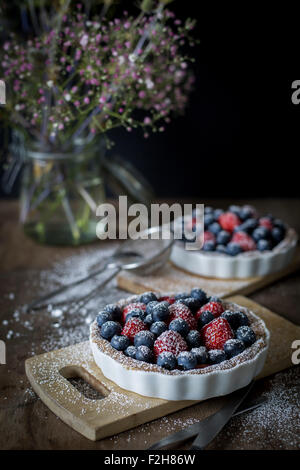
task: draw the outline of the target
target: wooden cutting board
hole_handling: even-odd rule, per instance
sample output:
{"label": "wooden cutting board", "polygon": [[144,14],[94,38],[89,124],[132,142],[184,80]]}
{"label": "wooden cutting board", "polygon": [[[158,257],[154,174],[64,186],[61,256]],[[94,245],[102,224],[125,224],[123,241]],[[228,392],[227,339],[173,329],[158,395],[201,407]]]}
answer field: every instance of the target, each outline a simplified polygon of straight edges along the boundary
{"label": "wooden cutting board", "polygon": [[[193,401],[181,401],[177,402],[145,397],[122,389],[112,382],[106,379],[94,362],[88,341],[27,359],[25,365],[27,376],[34,390],[41,399],[58,417],[75,430],[91,440],[98,440],[116,434],[197,403]],[[287,320],[254,302],[242,296],[235,296],[228,300],[244,306],[252,310],[264,320],[271,334],[270,346],[264,369],[258,378],[268,376],[291,366],[291,343],[300,337],[300,328]],[[82,394],[66,379],[80,376],[102,394],[103,398],[99,400],[89,399]],[[218,410],[226,400],[226,396],[201,402],[201,416],[206,416]]]}
{"label": "wooden cutting board", "polygon": [[163,292],[175,292],[189,291],[195,286],[200,287],[211,295],[215,295],[219,297],[225,297],[238,294],[247,295],[271,283],[300,269],[300,248],[298,246],[293,262],[283,270],[269,275],[243,279],[220,279],[203,277],[189,273],[177,267],[170,262],[162,269],[158,272],[144,277],[137,275],[129,271],[122,271],[117,278],[117,282],[119,287],[130,292],[138,294],[146,291]]}

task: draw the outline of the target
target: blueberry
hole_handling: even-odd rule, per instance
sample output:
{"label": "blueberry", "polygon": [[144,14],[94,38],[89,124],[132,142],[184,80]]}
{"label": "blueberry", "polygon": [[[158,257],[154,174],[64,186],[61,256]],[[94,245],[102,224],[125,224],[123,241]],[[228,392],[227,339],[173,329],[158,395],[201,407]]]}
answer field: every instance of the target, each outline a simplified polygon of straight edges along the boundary
{"label": "blueberry", "polygon": [[136,358],[137,360],[145,362],[150,363],[153,361],[153,354],[151,350],[147,346],[143,345],[141,346],[139,346],[136,351]]}
{"label": "blueberry", "polygon": [[165,301],[161,302],[155,306],[154,307],[152,311],[152,316],[154,321],[163,321],[167,319],[169,315],[169,303]]}
{"label": "blueberry", "polygon": [[198,288],[193,288],[191,291],[190,296],[197,299],[200,303],[200,307],[201,306],[208,302],[208,298],[206,294],[202,289]]}
{"label": "blueberry", "polygon": [[169,327],[170,330],[178,332],[181,336],[185,337],[188,333],[189,331],[189,327],[186,321],[179,317],[180,318],[175,318],[174,320],[170,322]]}
{"label": "blueberry", "polygon": [[286,226],[282,221],[282,220],[277,218],[273,220],[273,226],[276,227],[277,227],[283,230],[284,233],[286,230]]}
{"label": "blueberry", "polygon": [[215,221],[213,213],[208,213],[210,214],[205,214],[204,217],[204,226],[206,230],[210,224],[211,225],[214,221]]}
{"label": "blueberry", "polygon": [[263,239],[261,239],[257,241],[257,245],[256,246],[259,251],[268,251],[272,250],[272,244],[269,240]]}
{"label": "blueberry", "polygon": [[208,230],[214,234],[217,235],[222,229],[219,223],[218,222],[214,222],[208,226]]}
{"label": "blueberry", "polygon": [[214,214],[215,220],[219,220],[218,219],[220,216],[221,215],[225,212],[224,211],[223,209],[218,209],[220,208],[214,210]]}
{"label": "blueberry", "polygon": [[152,314],[153,308],[160,303],[157,301],[152,301],[148,303],[146,307],[146,313],[148,314]]}
{"label": "blueberry", "polygon": [[242,251],[242,249],[239,244],[238,244],[234,242],[229,242],[227,246],[227,254],[232,255],[230,256],[235,256],[241,253]]}
{"label": "blueberry", "polygon": [[216,246],[216,250],[215,251],[222,254],[227,254],[227,247],[225,245],[219,244]]}
{"label": "blueberry", "polygon": [[227,357],[227,358],[231,358],[239,354],[244,351],[245,347],[244,342],[238,339],[229,339],[224,345],[224,351]]}
{"label": "blueberry", "polygon": [[131,345],[129,346],[128,346],[124,352],[125,355],[134,359],[136,358],[136,347]]}
{"label": "blueberry", "polygon": [[206,214],[213,213],[214,210],[213,207],[209,206],[205,206],[204,209],[204,213]]}
{"label": "blueberry", "polygon": [[111,340],[111,346],[116,349],[120,351],[125,351],[123,350],[127,349],[130,344],[130,341],[128,337],[126,336],[118,335],[114,335]]}
{"label": "blueberry", "polygon": [[105,323],[108,321],[112,320],[112,314],[109,313],[104,311],[100,311],[96,318],[96,320],[99,327],[100,327]]}
{"label": "blueberry", "polygon": [[203,346],[199,346],[201,347],[196,347],[191,349],[191,353],[196,357],[198,365],[199,364],[204,364],[208,362],[208,354],[206,348]]}
{"label": "blueberry", "polygon": [[211,240],[204,242],[202,249],[204,249],[202,250],[208,252],[215,251],[215,246],[216,248],[215,242]]}
{"label": "blueberry", "polygon": [[151,332],[146,330],[145,330],[138,332],[134,337],[134,346],[138,347],[143,345],[149,347],[147,348],[152,349],[154,344],[155,339],[155,335]]}
{"label": "blueberry", "polygon": [[270,233],[270,232],[266,227],[260,226],[253,231],[252,236],[255,241],[258,242],[258,240],[262,239],[266,239],[269,237]]}
{"label": "blueberry", "polygon": [[239,216],[242,221],[244,221],[251,218],[253,214],[253,211],[248,207],[242,207],[240,211]]}
{"label": "blueberry", "polygon": [[230,233],[228,231],[222,230],[217,234],[216,240],[217,242],[217,244],[225,245],[230,241],[231,237]]}
{"label": "blueberry", "polygon": [[258,223],[257,219],[253,218],[249,218],[242,224],[243,226],[245,231],[249,233],[253,231],[258,225]]}
{"label": "blueberry", "polygon": [[240,311],[236,311],[226,310],[221,315],[221,317],[225,318],[229,323],[233,330],[235,330],[241,326],[248,326],[249,324],[249,320],[246,314]]}
{"label": "blueberry", "polygon": [[180,353],[177,358],[178,365],[182,367],[184,370],[188,370],[196,368],[197,364],[197,360],[196,356],[192,353],[187,351],[184,351]]}
{"label": "blueberry", "polygon": [[201,302],[197,299],[193,297],[187,297],[187,298],[176,301],[176,303],[181,303],[188,307],[192,312],[194,312],[200,308],[201,304]]}
{"label": "blueberry", "polygon": [[177,364],[177,361],[175,355],[170,352],[163,352],[158,356],[157,361],[157,365],[164,368],[168,370],[172,370],[176,368]]}
{"label": "blueberry", "polygon": [[115,304],[108,304],[103,308],[103,312],[104,311],[111,314],[112,316],[112,320],[117,321],[119,321],[121,318],[122,314],[121,310],[119,306]]}
{"label": "blueberry", "polygon": [[174,296],[175,300],[178,300],[183,299],[189,297],[189,293],[183,292],[181,293],[179,293]]}
{"label": "blueberry", "polygon": [[167,325],[162,321],[158,321],[151,324],[150,331],[158,337],[159,336],[165,331],[167,330]]}
{"label": "blueberry", "polygon": [[149,315],[146,315],[145,319],[143,320],[145,324],[149,326],[150,325],[152,325],[153,321],[152,315],[151,314],[147,314]]}
{"label": "blueberry", "polygon": [[145,320],[144,319],[146,315],[146,312],[139,308],[133,308],[126,316],[126,322],[128,322],[128,320],[134,317],[137,317],[141,319],[141,320]]}
{"label": "blueberry", "polygon": [[230,205],[229,208],[229,212],[231,212],[238,216],[239,217],[240,215],[241,207],[236,205]]}
{"label": "blueberry", "polygon": [[278,227],[274,227],[271,232],[271,236],[273,240],[277,243],[281,242],[283,239],[285,235],[284,230],[282,228]]}
{"label": "blueberry", "polygon": [[198,348],[201,344],[201,336],[198,330],[190,330],[185,339],[187,343],[190,348]]}
{"label": "blueberry", "polygon": [[244,345],[247,347],[251,346],[256,340],[256,336],[253,330],[248,326],[242,326],[238,328],[236,332],[236,338],[242,341],[243,341]]}
{"label": "blueberry", "polygon": [[214,364],[218,364],[226,360],[226,355],[224,351],[222,350],[214,349],[216,350],[212,350],[208,351],[208,358],[210,363]]}
{"label": "blueberry", "polygon": [[120,324],[114,321],[108,321],[102,325],[101,328],[100,333],[102,337],[108,340],[109,340],[115,335],[120,335],[122,329]]}
{"label": "blueberry", "polygon": [[198,320],[198,328],[200,329],[211,321],[215,319],[214,318],[213,314],[209,311],[203,311],[201,314],[200,318]]}
{"label": "blueberry", "polygon": [[222,303],[222,301],[219,297],[215,296],[211,296],[209,299],[209,302],[213,302]]}
{"label": "blueberry", "polygon": [[235,233],[243,231],[244,232],[249,233],[250,231],[247,227],[246,225],[245,227],[245,223],[239,225],[235,227],[234,226],[233,232]]}
{"label": "blueberry", "polygon": [[144,293],[140,296],[139,301],[145,304],[149,304],[148,303],[153,301],[157,301],[157,296],[152,292],[147,292],[145,293]]}

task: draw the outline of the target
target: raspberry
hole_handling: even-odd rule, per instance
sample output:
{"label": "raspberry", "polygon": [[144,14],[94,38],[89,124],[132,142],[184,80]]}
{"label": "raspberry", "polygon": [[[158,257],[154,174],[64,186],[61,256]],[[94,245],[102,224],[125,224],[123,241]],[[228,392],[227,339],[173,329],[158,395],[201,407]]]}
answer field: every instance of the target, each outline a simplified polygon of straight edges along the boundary
{"label": "raspberry", "polygon": [[180,334],[176,332],[171,330],[167,330],[160,335],[157,339],[154,344],[154,353],[157,358],[162,352],[169,352],[173,354],[177,357],[180,352],[189,350],[187,344]]}
{"label": "raspberry", "polygon": [[256,244],[252,237],[245,232],[241,231],[242,232],[237,232],[233,235],[232,240],[232,242],[236,243],[241,247],[243,251],[252,251],[256,249]]}
{"label": "raspberry", "polygon": [[273,228],[273,225],[271,221],[268,217],[263,217],[259,219],[259,225],[264,227],[270,230],[274,229]]}
{"label": "raspberry", "polygon": [[225,318],[219,317],[206,325],[201,329],[202,340],[206,348],[209,350],[217,349],[222,350],[225,343],[230,339],[234,338],[234,335],[230,326],[228,322]]}
{"label": "raspberry", "polygon": [[171,306],[175,301],[175,298],[174,297],[164,296],[165,297],[161,297],[157,300],[160,302],[163,301],[167,301]]}
{"label": "raspberry", "polygon": [[224,309],[222,303],[218,302],[209,302],[200,308],[196,313],[195,318],[198,320],[201,316],[204,311],[208,311],[212,313],[215,318],[219,317],[224,311]]}
{"label": "raspberry", "polygon": [[203,243],[206,243],[207,241],[211,241],[215,242],[216,241],[216,237],[215,236],[212,232],[208,231],[205,231],[204,234]]}
{"label": "raspberry", "polygon": [[141,319],[137,317],[134,317],[128,321],[123,328],[121,334],[126,336],[132,341],[137,333],[144,330],[148,330],[146,325]]}
{"label": "raspberry", "polygon": [[123,310],[122,315],[123,323],[125,323],[127,314],[131,312],[132,310],[137,309],[141,309],[144,311],[146,311],[146,304],[140,302],[136,302],[134,303],[128,304]]}
{"label": "raspberry", "polygon": [[169,311],[170,313],[169,322],[173,321],[174,319],[179,317],[186,321],[189,326],[191,330],[193,330],[197,329],[197,323],[189,308],[185,305],[179,302],[174,304],[170,306]]}
{"label": "raspberry", "polygon": [[239,218],[236,214],[235,214],[231,212],[227,212],[220,215],[218,221],[224,231],[225,230],[231,232],[233,232],[234,228],[242,223],[241,222]]}

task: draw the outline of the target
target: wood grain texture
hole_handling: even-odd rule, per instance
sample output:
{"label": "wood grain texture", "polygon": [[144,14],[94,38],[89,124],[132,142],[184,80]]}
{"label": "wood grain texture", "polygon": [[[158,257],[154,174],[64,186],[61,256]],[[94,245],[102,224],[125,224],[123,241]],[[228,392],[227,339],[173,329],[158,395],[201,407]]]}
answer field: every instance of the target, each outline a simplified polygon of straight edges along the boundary
{"label": "wood grain texture", "polygon": [[149,276],[143,277],[128,271],[124,271],[119,274],[117,280],[119,287],[130,292],[138,294],[146,291],[163,292],[175,292],[189,291],[195,286],[200,287],[211,295],[216,295],[222,298],[237,294],[248,295],[296,271],[300,268],[300,246],[298,248],[292,263],[284,269],[278,272],[265,276],[243,279],[224,279],[208,278],[189,273],[177,267],[170,262],[160,271]]}
{"label": "wood grain texture", "polygon": [[[94,441],[88,439],[68,426],[46,407],[33,391],[25,375],[24,360],[34,354],[40,354],[50,350],[49,337],[55,348],[64,347],[77,342],[85,341],[88,336],[88,324],[85,330],[82,326],[84,322],[82,315],[67,315],[65,321],[54,336],[53,320],[49,312],[43,311],[32,317],[21,314],[18,323],[13,318],[14,312],[22,305],[32,300],[41,294],[40,289],[41,274],[46,270],[52,271],[53,264],[90,251],[91,256],[95,256],[95,247],[101,258],[105,249],[113,249],[114,241],[100,241],[88,246],[76,247],[59,247],[39,245],[26,237],[18,223],[18,203],[14,200],[2,200],[0,207],[0,338],[5,340],[7,347],[7,364],[0,366],[0,449],[18,450],[22,449],[75,450],[117,450],[144,449],[165,436],[199,420],[203,419],[216,410],[225,400],[221,397],[207,402],[205,407],[200,403],[178,411],[166,417],[151,421],[117,435]],[[271,449],[299,449],[299,440],[295,441],[290,440],[285,427],[275,423],[279,418],[274,410],[275,424],[271,430],[267,425],[263,430],[259,416],[251,418],[246,414],[234,419],[211,445],[210,449],[266,450]],[[250,295],[252,299],[300,326],[300,270]],[[226,207],[231,204],[253,204],[261,213],[272,212],[275,216],[283,219],[300,233],[300,199],[271,198],[234,200],[230,199],[198,199],[180,202],[201,202],[216,207]],[[274,384],[280,381],[282,390],[280,397],[288,409],[296,403],[299,409],[299,396],[297,400],[289,388],[300,382],[300,365],[284,372],[257,382],[249,400],[259,399],[263,395],[268,396],[269,392],[274,389]],[[110,283],[98,294],[97,303],[101,306],[127,296],[125,292],[116,288],[114,283]],[[298,435],[297,422],[293,419],[290,425],[290,430],[294,429],[294,436]],[[26,320],[34,321],[34,329],[29,330],[23,326]],[[7,334],[12,328],[14,333],[10,340],[6,339]],[[177,446],[177,449],[187,449],[188,444]],[[43,292],[49,291],[49,286],[43,284]],[[15,294],[13,301],[9,296],[10,292]],[[287,346],[287,355],[291,352],[290,345]],[[173,198],[169,203],[179,202]],[[281,342],[279,330],[278,335]]]}
{"label": "wood grain texture", "polygon": [[[98,440],[108,436],[114,435],[160,417],[195,404],[197,401],[181,401],[177,402],[145,397],[122,389],[112,382],[105,378],[101,371],[94,362],[88,341],[73,346],[30,358],[26,362],[26,374],[34,390],[51,411],[72,428],[91,440]],[[265,377],[292,366],[290,350],[292,342],[300,336],[300,327],[295,325],[260,305],[242,296],[235,296],[228,299],[246,307],[263,318],[271,334],[271,339],[267,359],[263,370],[258,378]],[[98,400],[91,400],[86,398],[68,382],[67,378],[80,376],[102,393],[104,399]],[[201,404],[204,416],[221,406],[222,401],[213,399]]]}

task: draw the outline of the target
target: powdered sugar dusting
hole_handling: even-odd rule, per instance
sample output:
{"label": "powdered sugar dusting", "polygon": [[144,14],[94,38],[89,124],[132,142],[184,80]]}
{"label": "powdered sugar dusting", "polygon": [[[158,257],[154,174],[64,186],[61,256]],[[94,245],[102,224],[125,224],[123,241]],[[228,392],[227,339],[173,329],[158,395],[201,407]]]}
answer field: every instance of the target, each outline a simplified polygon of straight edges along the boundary
{"label": "powdered sugar dusting", "polygon": [[[299,391],[300,377],[300,367],[279,373],[269,381],[269,389],[261,394],[262,383],[255,385],[254,392],[251,397],[251,401],[263,397],[267,400],[259,408],[232,418],[223,430],[209,446],[208,450],[228,450],[233,449],[237,450],[250,449],[256,450],[281,449],[300,450],[300,434],[299,430],[300,416],[300,395]],[[134,449],[148,447],[158,440],[183,429],[200,421],[202,419],[197,417],[202,404],[183,410],[154,421],[144,424],[133,430],[112,437],[108,439],[121,449],[130,448]],[[180,444],[180,448],[188,448],[191,442],[190,440],[186,445]],[[141,442],[141,436],[145,436],[145,441]]]}
{"label": "powdered sugar dusting", "polygon": [[[266,450],[271,448],[282,449],[296,449],[300,450],[300,366],[298,368],[279,373],[272,378],[269,383],[269,389],[261,394],[267,400],[258,408],[248,413],[233,418],[223,431],[211,445],[209,449],[241,449],[245,448]],[[274,447],[270,447],[270,442],[276,443]]]}

